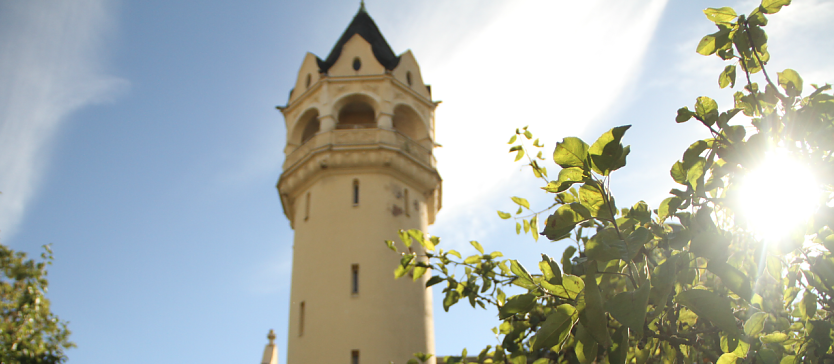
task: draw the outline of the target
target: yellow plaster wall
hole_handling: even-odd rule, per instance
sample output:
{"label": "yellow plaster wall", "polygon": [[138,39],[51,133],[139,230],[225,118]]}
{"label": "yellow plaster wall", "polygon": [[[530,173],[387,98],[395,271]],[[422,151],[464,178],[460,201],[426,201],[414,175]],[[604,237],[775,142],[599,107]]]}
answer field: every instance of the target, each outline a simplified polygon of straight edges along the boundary
{"label": "yellow plaster wall", "polygon": [[[288,358],[288,364],[349,363],[352,350],[360,350],[360,363],[404,363],[416,352],[434,353],[433,322],[431,304],[431,291],[423,288],[429,273],[420,279],[422,284],[406,279],[394,280],[392,275],[400,256],[385,247],[384,240],[398,241],[397,229],[428,229],[426,198],[415,188],[390,175],[371,170],[342,170],[322,175],[308,188],[299,192],[296,200]],[[351,294],[351,267],[359,263],[359,294]],[[353,180],[359,180],[361,202],[354,206],[352,199]],[[300,314],[299,309],[301,301],[305,302],[304,334],[299,336]],[[404,214],[404,190],[409,189],[409,217]],[[310,192],[309,217],[305,220],[305,195]]]}

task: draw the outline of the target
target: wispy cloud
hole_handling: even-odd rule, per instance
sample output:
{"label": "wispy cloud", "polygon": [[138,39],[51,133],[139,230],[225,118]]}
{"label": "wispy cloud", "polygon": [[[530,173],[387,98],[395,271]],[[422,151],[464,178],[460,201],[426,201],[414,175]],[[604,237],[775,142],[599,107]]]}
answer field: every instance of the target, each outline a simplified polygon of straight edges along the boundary
{"label": "wispy cloud", "polygon": [[71,113],[87,105],[107,101],[118,91],[126,87],[128,82],[103,74],[103,58],[108,32],[113,31],[113,3],[105,0],[43,1],[5,1],[0,6],[0,192],[0,229],[5,237],[9,237],[23,220],[27,207],[35,197],[49,157],[49,144],[62,124]]}
{"label": "wispy cloud", "polygon": [[[572,2],[522,1],[503,9],[477,35],[456,46],[438,66],[421,60],[424,75],[440,82],[433,88],[435,99],[447,100],[437,110],[437,141],[445,146],[436,151],[444,182],[444,211],[433,231],[452,240],[480,238],[489,233],[490,222],[476,220],[496,218],[494,214],[482,214],[483,210],[493,210],[496,197],[506,198],[518,181],[518,165],[509,163],[511,157],[503,147],[516,126],[529,125],[534,132],[553,142],[564,136],[581,134],[587,126],[602,117],[614,107],[628,84],[639,71],[640,63],[666,4],[666,0],[609,2],[599,1]],[[443,39],[444,28],[435,28],[426,39]],[[552,151],[552,144],[545,151]]]}

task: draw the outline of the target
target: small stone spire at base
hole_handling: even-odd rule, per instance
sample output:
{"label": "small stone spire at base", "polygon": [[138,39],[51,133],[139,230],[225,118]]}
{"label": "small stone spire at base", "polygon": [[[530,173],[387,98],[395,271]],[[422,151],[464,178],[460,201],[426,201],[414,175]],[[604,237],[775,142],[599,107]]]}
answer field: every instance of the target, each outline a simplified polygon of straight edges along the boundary
{"label": "small stone spire at base", "polygon": [[276,337],[273,330],[271,328],[267,336],[269,342],[265,347],[263,356],[261,364],[278,364],[278,360],[277,347],[274,343],[274,340]]}

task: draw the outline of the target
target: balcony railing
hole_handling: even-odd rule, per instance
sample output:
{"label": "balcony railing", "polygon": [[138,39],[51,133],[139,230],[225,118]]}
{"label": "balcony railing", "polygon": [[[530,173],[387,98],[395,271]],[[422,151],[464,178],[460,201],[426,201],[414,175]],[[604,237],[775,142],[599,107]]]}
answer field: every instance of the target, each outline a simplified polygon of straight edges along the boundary
{"label": "balcony railing", "polygon": [[341,128],[328,132],[319,133],[288,154],[284,163],[284,170],[289,169],[310,153],[321,150],[334,149],[341,147],[361,148],[382,145],[393,147],[410,156],[430,168],[436,168],[436,161],[431,150],[397,131],[383,129],[364,127],[359,123],[354,129],[352,125],[347,125],[348,128]]}

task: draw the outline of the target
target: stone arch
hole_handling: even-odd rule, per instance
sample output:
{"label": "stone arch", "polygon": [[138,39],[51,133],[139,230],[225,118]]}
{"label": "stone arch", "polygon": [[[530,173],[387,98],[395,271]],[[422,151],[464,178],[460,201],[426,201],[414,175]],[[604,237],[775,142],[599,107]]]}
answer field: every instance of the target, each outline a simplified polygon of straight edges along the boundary
{"label": "stone arch", "polygon": [[295,124],[290,141],[295,144],[300,145],[312,138],[320,129],[319,112],[317,108],[310,108],[304,112],[300,118],[298,118]]}
{"label": "stone arch", "polygon": [[334,104],[334,115],[336,115],[336,129],[342,129],[375,128],[377,127],[378,102],[372,97],[363,93],[355,93],[343,97]]}
{"label": "stone arch", "polygon": [[430,136],[429,135],[426,124],[415,110],[411,106],[404,104],[398,104],[394,109],[394,113],[392,119],[394,129],[415,141],[422,141]]}

